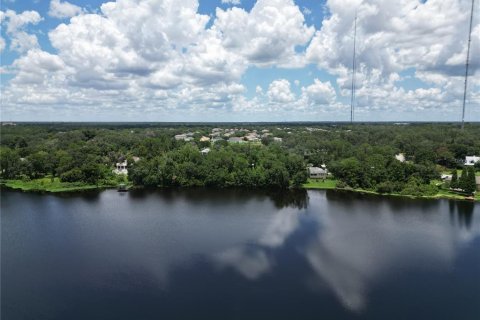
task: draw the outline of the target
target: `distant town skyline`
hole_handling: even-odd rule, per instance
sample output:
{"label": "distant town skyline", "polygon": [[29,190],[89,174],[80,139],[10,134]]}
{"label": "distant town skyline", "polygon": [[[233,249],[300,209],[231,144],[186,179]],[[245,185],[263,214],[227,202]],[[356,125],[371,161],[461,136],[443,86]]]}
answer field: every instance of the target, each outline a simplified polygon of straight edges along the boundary
{"label": "distant town skyline", "polygon": [[[249,121],[349,121],[354,21],[357,14],[355,121],[461,121],[461,113],[471,0],[407,0],[393,1],[371,0],[257,0],[120,0],[108,2],[104,0],[31,0],[0,0],[1,121],[140,121],[213,122]],[[480,20],[477,0],[471,36],[470,72],[465,121],[480,121]]]}

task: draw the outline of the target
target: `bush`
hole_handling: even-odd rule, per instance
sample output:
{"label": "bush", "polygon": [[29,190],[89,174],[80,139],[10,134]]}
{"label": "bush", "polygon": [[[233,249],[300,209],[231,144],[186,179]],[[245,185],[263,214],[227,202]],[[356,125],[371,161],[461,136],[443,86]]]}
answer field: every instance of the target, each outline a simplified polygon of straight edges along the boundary
{"label": "bush", "polygon": [[383,182],[377,185],[376,191],[379,193],[392,193],[394,192],[394,188],[392,183],[389,181],[385,181],[387,182]]}
{"label": "bush", "polygon": [[294,174],[292,184],[294,188],[298,188],[302,186],[307,180],[308,176],[306,171],[304,170],[303,170]]}
{"label": "bush", "polygon": [[336,187],[337,188],[344,189],[342,188],[346,188],[349,186],[343,181],[338,181]]}
{"label": "bush", "polygon": [[413,177],[411,177],[405,186],[403,190],[401,192],[402,195],[423,196],[432,196],[438,193],[438,189],[439,188],[434,185],[428,184],[423,184],[421,179]]}
{"label": "bush", "polygon": [[397,182],[387,181],[385,182],[383,182],[377,185],[376,191],[380,193],[399,193],[404,189],[405,185],[405,184],[401,182]]}
{"label": "bush", "polygon": [[60,175],[60,178],[62,182],[77,182],[82,181],[83,177],[82,171],[78,168],[74,168]]}

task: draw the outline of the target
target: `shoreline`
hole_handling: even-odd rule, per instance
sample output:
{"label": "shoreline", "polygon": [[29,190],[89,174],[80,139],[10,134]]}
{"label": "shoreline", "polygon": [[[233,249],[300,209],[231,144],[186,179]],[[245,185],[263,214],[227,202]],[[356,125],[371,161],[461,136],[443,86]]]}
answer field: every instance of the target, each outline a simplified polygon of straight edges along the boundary
{"label": "shoreline", "polygon": [[45,183],[45,180],[41,181],[29,181],[25,182],[18,180],[5,180],[0,183],[0,188],[4,188],[14,190],[18,190],[24,192],[52,193],[73,192],[78,192],[96,190],[101,190],[115,188],[118,186],[112,184],[96,185],[92,185],[77,183],[60,183],[62,182],[53,183],[49,182]]}
{"label": "shoreline", "polygon": [[[43,184],[36,184],[35,181],[22,182],[18,180],[8,180],[0,182],[0,189],[6,188],[7,189],[25,192],[44,193],[67,193],[89,191],[97,190],[116,189],[118,185],[82,185],[77,183]],[[447,190],[442,190],[446,193],[438,193],[432,196],[422,196],[408,195],[393,193],[379,193],[375,191],[361,189],[345,188],[339,188],[335,186],[336,182],[332,180],[325,183],[313,183],[310,181],[304,184],[300,189],[309,190],[330,190],[373,195],[385,197],[393,197],[415,199],[427,199],[436,200],[441,199],[467,201],[480,202],[480,193],[477,193],[473,199],[469,199],[464,196],[451,193],[449,195]],[[129,186],[129,188],[138,189],[142,187],[137,187]]]}

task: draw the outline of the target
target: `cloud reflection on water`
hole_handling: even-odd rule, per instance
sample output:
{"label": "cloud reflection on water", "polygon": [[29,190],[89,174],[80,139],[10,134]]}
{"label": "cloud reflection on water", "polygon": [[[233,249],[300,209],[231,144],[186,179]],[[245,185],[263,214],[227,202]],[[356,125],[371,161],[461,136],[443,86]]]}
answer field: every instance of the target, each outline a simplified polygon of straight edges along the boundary
{"label": "cloud reflection on water", "polygon": [[[313,288],[328,287],[345,307],[352,311],[360,312],[366,307],[369,290],[383,280],[400,275],[408,269],[448,272],[453,266],[460,248],[466,246],[480,234],[480,226],[479,219],[473,219],[474,204],[453,202],[454,207],[450,209],[450,217],[444,212],[428,214],[419,210],[411,210],[412,206],[392,203],[388,200],[376,201],[375,206],[367,199],[363,201],[356,201],[354,207],[349,207],[343,202],[327,200],[324,193],[310,192],[310,205],[304,214],[286,209],[280,210],[266,227],[264,232],[254,244],[229,249],[214,258],[221,265],[231,267],[250,280],[257,280],[272,271],[280,262],[273,249],[280,249],[294,234],[305,231],[305,225],[300,222],[307,215],[312,232],[307,232],[305,244],[299,244],[298,250],[311,268],[312,275],[305,275],[310,285],[314,282]],[[440,205],[434,202],[426,205]]]}

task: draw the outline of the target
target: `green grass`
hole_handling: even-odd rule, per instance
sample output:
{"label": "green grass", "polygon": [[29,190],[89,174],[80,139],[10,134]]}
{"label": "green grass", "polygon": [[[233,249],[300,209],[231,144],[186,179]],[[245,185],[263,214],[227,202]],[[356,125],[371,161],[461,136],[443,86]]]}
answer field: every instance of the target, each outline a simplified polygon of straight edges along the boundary
{"label": "green grass", "polygon": [[303,188],[310,189],[335,189],[337,184],[337,180],[333,179],[328,179],[324,180],[318,179],[309,179],[303,186]]}
{"label": "green grass", "polygon": [[[442,171],[442,174],[450,175],[452,172],[452,170],[446,170]],[[462,172],[462,170],[461,169],[457,169],[457,173],[458,177],[460,177]],[[480,176],[480,171],[476,170],[478,171],[475,171],[475,175],[478,176]]]}
{"label": "green grass", "polygon": [[[448,199],[465,200],[465,196],[454,192],[452,192],[446,189],[440,188],[437,194],[430,196],[421,196],[405,195],[397,193],[385,194],[379,193],[375,191],[358,188],[356,189],[349,188],[347,189],[341,189],[356,192],[367,194],[371,194],[383,196],[390,196],[403,197],[414,198],[437,199],[443,198]],[[321,179],[309,179],[303,186],[304,188],[309,189],[336,189],[337,180],[333,179],[319,180]],[[480,192],[477,192],[475,196],[475,201],[480,201]],[[433,184],[439,184],[442,182],[438,180],[439,181],[432,181]]]}
{"label": "green grass", "polygon": [[1,183],[8,188],[23,190],[21,191],[34,191],[57,192],[62,192],[77,191],[97,189],[102,188],[109,187],[113,187],[113,185],[91,185],[79,182],[72,183],[68,182],[61,182],[57,177],[52,181],[50,177],[35,179],[27,181],[19,180],[6,180]]}

